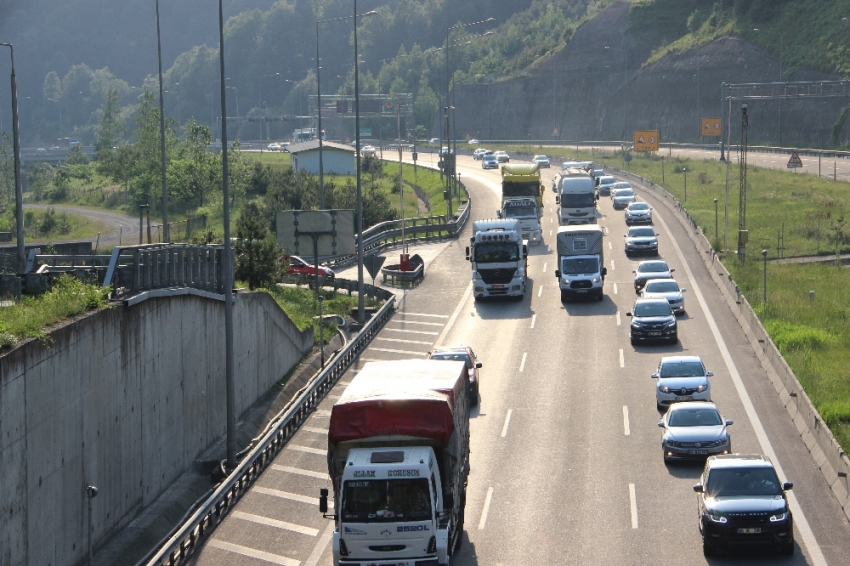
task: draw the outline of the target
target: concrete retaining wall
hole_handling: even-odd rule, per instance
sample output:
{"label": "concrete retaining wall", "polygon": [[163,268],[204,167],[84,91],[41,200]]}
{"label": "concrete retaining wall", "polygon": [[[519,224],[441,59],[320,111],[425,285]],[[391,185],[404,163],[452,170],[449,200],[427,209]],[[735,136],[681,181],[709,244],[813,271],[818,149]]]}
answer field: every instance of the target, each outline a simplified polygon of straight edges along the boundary
{"label": "concrete retaining wall", "polygon": [[[87,554],[85,485],[95,484],[101,492],[93,502],[92,535],[95,547],[125,525],[155,499],[211,445],[225,434],[224,303],[188,295],[150,300],[131,307],[117,306],[86,315],[51,332],[45,342],[29,341],[0,357],[0,565],[64,566],[81,562]],[[236,414],[242,414],[313,347],[312,330],[301,332],[266,293],[239,293],[234,303]]]}
{"label": "concrete retaining wall", "polygon": [[850,521],[850,485],[847,480],[850,469],[850,461],[807,395],[804,389],[770,337],[747,300],[740,292],[730,273],[720,261],[708,240],[679,201],[660,187],[646,182],[641,178],[629,173],[614,169],[618,175],[639,183],[652,191],[686,229],[690,239],[697,248],[713,279],[718,286],[742,328],[762,366],[766,371],[805,444],[842,507],[846,518]]}

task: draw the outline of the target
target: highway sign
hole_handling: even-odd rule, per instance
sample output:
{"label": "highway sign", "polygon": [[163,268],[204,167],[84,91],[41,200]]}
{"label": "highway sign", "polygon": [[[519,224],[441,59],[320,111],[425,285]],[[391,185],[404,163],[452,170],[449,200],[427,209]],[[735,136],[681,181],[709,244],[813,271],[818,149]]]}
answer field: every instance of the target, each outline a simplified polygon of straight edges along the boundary
{"label": "highway sign", "polygon": [[634,151],[638,152],[655,151],[659,151],[659,134],[658,130],[651,130],[647,131],[634,131]]}
{"label": "highway sign", "polygon": [[701,118],[701,127],[700,136],[722,136],[722,122],[721,118]]}
{"label": "highway sign", "polygon": [[320,210],[318,211],[278,211],[276,217],[276,234],[278,244],[290,255],[305,255],[313,257],[313,234],[317,234],[318,255],[324,257],[332,256],[353,255],[356,251],[355,245],[354,210]]}
{"label": "highway sign", "polygon": [[797,152],[793,151],[791,156],[787,164],[787,168],[799,168],[804,166]]}
{"label": "highway sign", "polygon": [[371,254],[364,257],[364,266],[367,270],[372,279],[374,285],[375,279],[380,272],[380,270],[386,259],[384,256],[380,256],[375,254]]}

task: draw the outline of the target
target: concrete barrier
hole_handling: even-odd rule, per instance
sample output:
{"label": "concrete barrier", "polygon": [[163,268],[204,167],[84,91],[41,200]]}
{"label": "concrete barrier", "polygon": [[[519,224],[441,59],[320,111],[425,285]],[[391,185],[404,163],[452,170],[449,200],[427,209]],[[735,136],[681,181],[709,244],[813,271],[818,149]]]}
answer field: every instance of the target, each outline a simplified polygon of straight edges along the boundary
{"label": "concrete barrier", "polygon": [[842,508],[846,518],[850,521],[850,485],[847,480],[850,469],[850,461],[807,395],[804,389],[763,326],[745,296],[741,295],[737,285],[712,248],[711,244],[679,201],[661,187],[630,173],[611,168],[620,176],[653,191],[662,203],[685,228],[691,241],[700,252],[704,263],[743,330],[753,350],[774,386],[782,402],[793,421],[802,440],[808,449]]}
{"label": "concrete barrier", "polygon": [[[187,295],[165,299],[153,299],[131,307],[119,305],[93,312],[53,329],[43,341],[29,340],[0,356],[0,495],[3,512],[0,522],[0,565],[70,565],[80,563],[87,554],[85,485],[97,485],[100,494],[93,500],[92,537],[95,549],[157,498],[210,446],[225,434],[224,305],[219,301]],[[238,293],[234,305],[236,408],[240,416],[313,347],[312,329],[300,332],[270,296],[264,293]]]}

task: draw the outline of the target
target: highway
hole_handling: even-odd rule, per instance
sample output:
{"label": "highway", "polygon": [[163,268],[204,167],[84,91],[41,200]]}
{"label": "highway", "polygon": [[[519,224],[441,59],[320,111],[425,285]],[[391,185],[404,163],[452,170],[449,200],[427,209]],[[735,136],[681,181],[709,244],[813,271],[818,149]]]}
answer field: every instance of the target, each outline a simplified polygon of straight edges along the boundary
{"label": "highway", "polygon": [[[189,561],[197,565],[330,565],[332,522],[321,518],[316,500],[320,487],[331,488],[326,469],[326,436],[330,409],[358,368],[366,361],[420,357],[434,344],[470,344],[483,362],[480,407],[474,410],[471,426],[471,466],[463,546],[451,564],[469,565],[808,564],[850,564],[850,526],[802,441],[756,357],[678,221],[661,206],[655,209],[660,254],[672,267],[685,292],[687,313],[680,318],[678,345],[630,346],[626,313],[635,299],[631,272],[638,259],[627,259],[623,251],[624,220],[605,197],[599,202],[599,223],[607,229],[605,301],[561,304],[555,275],[554,234],[557,230],[554,195],[549,189],[554,169],[545,173],[544,244],[530,249],[530,286],[523,301],[477,303],[471,299],[470,268],[463,251],[472,226],[459,240],[448,243],[429,262],[423,284],[402,294],[395,316],[322,405]],[[652,374],[661,356],[679,352],[701,355],[712,376],[713,399],[726,418],[736,421],[730,428],[735,451],[771,454],[781,470],[779,479],[793,481],[796,554],[788,559],[762,550],[736,550],[711,559],[703,558],[697,524],[696,497],[691,488],[701,472],[701,465],[663,465]],[[499,204],[499,171],[484,171],[470,158],[458,157],[458,167],[473,199],[472,219],[492,217]],[[638,198],[656,205],[653,195],[638,188]]]}

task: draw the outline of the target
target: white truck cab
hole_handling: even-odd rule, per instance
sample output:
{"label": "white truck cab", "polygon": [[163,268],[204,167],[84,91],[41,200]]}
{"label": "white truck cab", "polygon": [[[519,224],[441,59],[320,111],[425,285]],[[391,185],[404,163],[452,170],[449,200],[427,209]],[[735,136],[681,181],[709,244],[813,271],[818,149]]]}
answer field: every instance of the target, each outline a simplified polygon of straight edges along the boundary
{"label": "white truck cab", "polygon": [[520,299],[524,296],[526,290],[527,264],[527,242],[523,238],[520,222],[517,218],[481,220],[473,222],[473,235],[470,241],[470,246],[466,248],[466,259],[472,263],[473,295],[475,300],[491,297],[510,296]]}

